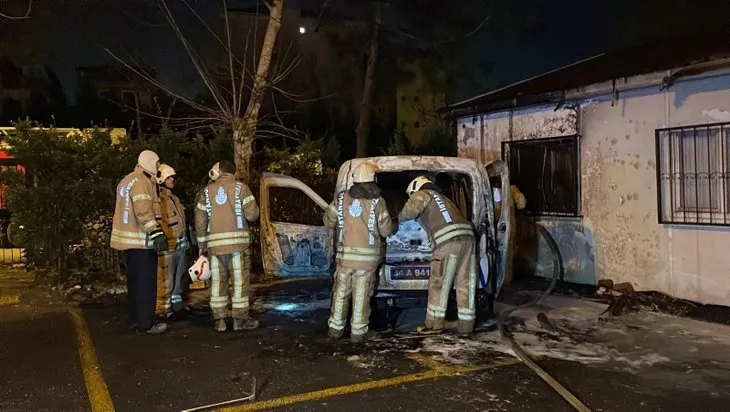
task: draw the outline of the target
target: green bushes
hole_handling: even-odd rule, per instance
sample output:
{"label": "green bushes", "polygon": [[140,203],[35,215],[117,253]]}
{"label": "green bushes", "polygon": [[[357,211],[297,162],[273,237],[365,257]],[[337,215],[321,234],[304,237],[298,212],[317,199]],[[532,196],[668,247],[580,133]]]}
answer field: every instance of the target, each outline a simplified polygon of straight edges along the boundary
{"label": "green bushes", "polygon": [[[118,270],[118,254],[109,248],[109,238],[115,201],[116,186],[121,178],[133,169],[140,150],[151,149],[158,153],[162,162],[175,167],[179,180],[175,191],[186,206],[190,220],[192,216],[194,197],[207,181],[207,172],[212,164],[219,160],[232,158],[232,145],[229,136],[218,136],[211,139],[194,138],[172,133],[143,140],[125,140],[113,146],[108,131],[99,129],[86,136],[76,135],[67,136],[56,133],[51,129],[35,130],[28,124],[19,124],[16,135],[8,138],[11,153],[25,168],[26,174],[6,171],[0,174],[0,184],[6,187],[13,231],[13,241],[24,247],[28,266],[59,281],[64,281],[72,274],[97,279],[113,276]],[[311,152],[318,142],[309,142],[303,150],[269,152],[265,161],[276,164],[280,173],[296,175],[307,171],[302,162],[312,162]],[[306,154],[302,160],[290,159],[294,154]],[[258,185],[256,180],[252,188],[258,196]]]}

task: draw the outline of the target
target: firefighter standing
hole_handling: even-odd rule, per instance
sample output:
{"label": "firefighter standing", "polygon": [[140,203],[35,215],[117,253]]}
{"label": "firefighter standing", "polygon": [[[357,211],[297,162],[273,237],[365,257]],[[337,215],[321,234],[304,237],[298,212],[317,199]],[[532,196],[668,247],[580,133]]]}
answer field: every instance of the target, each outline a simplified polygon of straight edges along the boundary
{"label": "firefighter standing", "polygon": [[167,323],[156,323],[155,314],[157,253],[168,249],[167,240],[157,220],[157,213],[160,201],[156,186],[156,177],[159,160],[158,154],[145,149],[138,157],[138,163],[134,171],[122,179],[116,190],[116,201],[111,238],[111,248],[123,251],[127,275],[128,298],[131,306],[131,318],[133,326],[137,331],[152,334],[164,333],[167,328]]}
{"label": "firefighter standing", "polygon": [[458,311],[458,332],[465,337],[473,332],[475,317],[475,296],[477,273],[475,250],[474,230],[471,224],[448,198],[438,192],[436,186],[426,176],[420,176],[412,181],[407,188],[409,199],[399,215],[399,222],[417,219],[428,233],[433,249],[433,254],[428,289],[428,300],[425,331],[438,331],[444,328],[444,319],[452,286],[455,280]]}
{"label": "firefighter standing", "polygon": [[347,191],[342,191],[328,208],[323,219],[326,227],[338,227],[339,245],[336,256],[337,266],[335,277],[328,336],[333,339],[341,338],[348,319],[348,309],[352,295],[351,341],[355,343],[362,342],[368,330],[370,311],[370,299],[372,295],[376,278],[375,273],[383,258],[382,239],[393,233],[397,226],[389,214],[386,203],[381,196],[381,191],[374,181],[376,167],[368,163],[364,163],[354,168],[354,185]]}
{"label": "firefighter standing", "polygon": [[[526,206],[526,198],[516,185],[510,185],[509,190],[509,212],[508,216],[509,236],[509,240],[506,270],[505,271],[504,285],[510,284],[514,277],[514,269],[516,250],[517,221],[516,210],[523,210]],[[502,209],[504,194],[501,177],[505,167],[504,161],[499,159],[487,165],[486,169],[490,179],[490,184],[493,189],[494,221],[498,223],[502,215]]]}
{"label": "firefighter standing", "polygon": [[208,252],[211,263],[210,306],[213,313],[215,331],[226,332],[226,320],[228,313],[228,279],[233,277],[232,314],[234,331],[249,330],[258,327],[259,322],[249,317],[250,253],[250,233],[247,221],[253,222],[259,218],[259,209],[252,193],[247,185],[234,179],[235,165],[229,161],[222,161],[213,166],[209,173],[212,182],[204,189],[196,203],[195,218],[196,239],[202,254]]}
{"label": "firefighter standing", "polygon": [[161,227],[167,239],[168,249],[160,254],[158,262],[157,295],[156,313],[158,317],[167,318],[184,309],[182,297],[182,283],[187,275],[187,252],[189,248],[186,229],[185,210],[180,200],[172,191],[175,185],[176,173],[171,166],[164,164],[159,167],[160,174],[157,180],[160,192]]}

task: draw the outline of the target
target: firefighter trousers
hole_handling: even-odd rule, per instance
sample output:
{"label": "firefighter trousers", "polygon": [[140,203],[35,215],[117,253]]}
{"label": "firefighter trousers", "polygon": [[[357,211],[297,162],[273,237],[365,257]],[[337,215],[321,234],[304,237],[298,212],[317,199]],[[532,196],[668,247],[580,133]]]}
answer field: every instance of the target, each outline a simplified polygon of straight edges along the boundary
{"label": "firefighter trousers", "polygon": [[425,323],[426,327],[434,329],[443,329],[445,316],[451,290],[455,281],[456,287],[456,295],[458,311],[458,332],[468,334],[473,331],[475,319],[475,300],[477,273],[474,238],[470,237],[460,236],[439,246],[434,250],[431,266],[431,273],[428,286],[428,297],[427,314]]}
{"label": "firefighter trousers", "polygon": [[249,315],[250,266],[250,249],[240,252],[221,255],[214,255],[210,257],[211,267],[210,300],[210,305],[214,319],[224,319],[229,317],[228,305],[229,297],[229,279],[233,279],[233,292],[231,298],[231,316],[235,319],[247,319]]}
{"label": "firefighter trousers", "polygon": [[335,275],[331,310],[331,314],[328,322],[329,328],[340,332],[344,331],[348,318],[350,302],[352,299],[352,310],[351,335],[365,335],[368,331],[369,319],[371,310],[370,305],[370,299],[373,293],[376,269],[355,269],[344,266],[338,265]]}
{"label": "firefighter trousers", "polygon": [[182,286],[184,280],[187,275],[187,249],[178,249],[173,252],[167,252],[158,256],[156,314],[163,317],[183,309]]}
{"label": "firefighter trousers", "polygon": [[126,268],[127,287],[130,306],[131,323],[136,325],[137,330],[143,332],[148,330],[156,323],[155,314],[156,286],[155,288],[157,252],[151,249],[130,249],[124,251],[124,261]]}

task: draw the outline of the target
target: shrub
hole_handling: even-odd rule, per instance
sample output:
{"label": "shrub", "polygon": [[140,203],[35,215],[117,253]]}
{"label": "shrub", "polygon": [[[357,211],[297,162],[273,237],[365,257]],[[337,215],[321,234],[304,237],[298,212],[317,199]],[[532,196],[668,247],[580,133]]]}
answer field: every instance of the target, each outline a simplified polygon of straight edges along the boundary
{"label": "shrub", "polygon": [[[194,201],[197,194],[207,181],[207,173],[212,164],[223,159],[232,159],[231,140],[227,134],[206,139],[199,136],[192,139],[184,135],[172,133],[138,140],[126,140],[113,145],[108,130],[98,129],[86,136],[76,135],[65,136],[50,129],[33,129],[29,123],[17,124],[17,134],[8,138],[11,153],[24,166],[26,173],[8,171],[0,173],[0,185],[6,186],[14,242],[25,249],[27,265],[62,282],[73,272],[95,279],[111,278],[119,270],[119,254],[109,248],[109,241],[116,189],[119,180],[133,169],[140,150],[149,149],[158,153],[162,162],[169,164],[175,169],[179,178],[175,191],[185,205],[189,224],[193,224]],[[331,195],[337,173],[321,164],[322,150],[335,150],[322,141],[306,141],[294,149],[266,150],[259,168],[296,177],[317,188],[326,187]],[[258,173],[254,173],[251,185],[254,194],[258,197]],[[254,265],[260,265],[259,247],[253,246]],[[257,246],[258,240],[258,225],[254,224],[251,229]],[[296,203],[289,202],[292,210],[296,210]]]}

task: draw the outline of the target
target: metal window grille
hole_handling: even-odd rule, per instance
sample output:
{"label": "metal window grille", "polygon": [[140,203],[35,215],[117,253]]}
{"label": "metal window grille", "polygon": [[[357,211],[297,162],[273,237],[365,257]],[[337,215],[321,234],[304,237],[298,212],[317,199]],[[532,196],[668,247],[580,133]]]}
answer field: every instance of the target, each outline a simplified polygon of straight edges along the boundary
{"label": "metal window grille", "polygon": [[508,164],[510,175],[510,183],[517,186],[526,197],[527,203],[524,213],[536,215],[551,216],[579,216],[580,210],[580,183],[579,158],[580,154],[579,135],[552,138],[514,141],[506,141],[502,143],[502,156]]}
{"label": "metal window grille", "polygon": [[660,129],[656,130],[657,190],[658,218],[660,224],[674,224],[730,226],[730,181],[729,177],[730,167],[730,123],[711,124]]}

